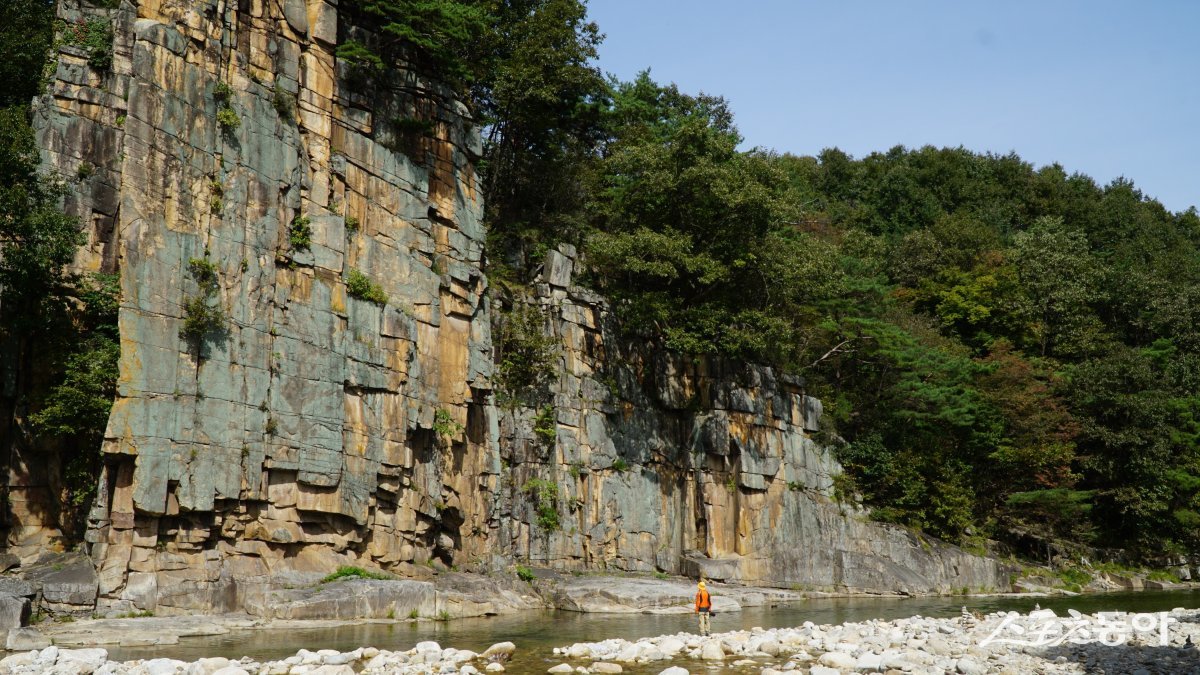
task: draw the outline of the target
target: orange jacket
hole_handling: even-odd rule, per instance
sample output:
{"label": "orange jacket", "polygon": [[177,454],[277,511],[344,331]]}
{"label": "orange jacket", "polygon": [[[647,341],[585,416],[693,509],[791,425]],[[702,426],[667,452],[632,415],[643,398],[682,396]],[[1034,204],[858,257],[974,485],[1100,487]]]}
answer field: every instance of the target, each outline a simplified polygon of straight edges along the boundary
{"label": "orange jacket", "polygon": [[711,597],[707,590],[698,590],[695,601],[695,611],[698,612],[702,609],[711,609]]}

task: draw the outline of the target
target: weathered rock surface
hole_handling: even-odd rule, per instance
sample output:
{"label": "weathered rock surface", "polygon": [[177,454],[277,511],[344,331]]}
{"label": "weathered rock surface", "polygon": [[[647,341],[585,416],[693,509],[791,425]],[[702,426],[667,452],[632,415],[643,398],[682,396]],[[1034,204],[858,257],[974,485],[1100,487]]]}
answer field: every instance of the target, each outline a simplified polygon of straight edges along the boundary
{"label": "weathered rock surface", "polygon": [[20,651],[36,649],[43,649],[50,646],[51,642],[49,638],[36,629],[31,627],[22,627],[8,630],[6,636],[5,648],[9,651]]}
{"label": "weathered rock surface", "polygon": [[246,608],[257,616],[279,619],[319,619],[346,620],[375,618],[438,617],[460,618],[512,613],[544,606],[541,599],[529,592],[520,593],[521,585],[470,575],[452,575],[439,579],[438,585],[425,581],[401,580],[343,580],[301,589],[278,590],[267,593],[260,604],[252,604]]}
{"label": "weathered rock surface", "polygon": [[[694,610],[695,584],[679,580],[666,580],[596,576],[565,577],[555,583],[552,597],[555,608],[584,612],[633,613],[689,613]],[[712,584],[711,589],[714,612],[738,612],[745,606],[758,606],[803,599],[800,594],[787,591]]]}
{"label": "weathered rock surface", "polygon": [[[488,307],[483,294],[481,209],[472,162],[480,147],[461,106],[440,86],[408,72],[355,89],[332,53],[339,34],[351,31],[334,6],[320,1],[255,3],[127,2],[113,10],[62,0],[60,18],[109,21],[115,34],[112,72],[95,72],[75,50],[63,48],[49,94],[37,107],[38,136],[47,166],[77,179],[66,207],[88,224],[89,243],[77,256],[77,268],[119,273],[122,287],[120,379],[103,449],[107,460],[88,537],[97,568],[101,611],[217,612],[264,602],[266,591],[283,583],[311,583],[341,564],[400,569],[439,558],[447,564],[488,553],[486,534],[495,475],[488,396],[491,369]],[[182,337],[187,302],[203,295],[194,271],[197,259],[213,264],[218,288],[207,302],[225,315],[224,325],[199,339]],[[347,279],[360,272],[390,298],[385,305],[357,298]],[[407,138],[391,120],[411,117],[426,120],[433,131],[427,138]],[[31,507],[12,534],[32,541],[41,523]],[[222,108],[238,116],[236,127],[217,122]],[[83,162],[96,168],[89,176],[75,170]]]}
{"label": "weathered rock surface", "polygon": [[30,614],[30,599],[25,597],[0,595],[0,632],[6,632],[11,629],[19,628],[27,624]]}
{"label": "weathered rock surface", "polygon": [[40,593],[41,601],[39,609],[48,614],[90,614],[96,603],[98,588],[98,578],[92,562],[88,557],[80,554],[51,555],[42,561],[23,570],[24,582]]}
{"label": "weathered rock surface", "polygon": [[89,618],[68,623],[52,623],[44,625],[45,634],[58,646],[71,647],[121,646],[125,647],[178,644],[180,638],[204,636],[225,635],[232,631],[243,630],[264,624],[263,620],[250,618],[244,615],[196,616],[181,615],[169,617],[124,618],[93,620]]}
{"label": "weathered rock surface", "polygon": [[[806,394],[804,381],[763,368],[684,359],[621,340],[603,299],[572,284],[577,252],[567,244],[549,253],[532,299],[558,344],[553,381],[536,407],[499,408],[493,398],[492,304],[483,267],[482,209],[474,163],[481,151],[479,133],[448,89],[403,70],[364,86],[333,53],[337,41],[371,28],[351,25],[332,0],[233,3],[127,0],[112,8],[59,0],[61,19],[109,21],[115,33],[112,71],[95,72],[77,49],[63,46],[46,96],[34,107],[45,166],[73,179],[66,207],[87,226],[88,241],[74,267],[119,274],[121,354],[117,398],[104,437],[104,467],[86,537],[95,575],[76,569],[39,580],[47,609],[58,612],[187,614],[247,610],[271,617],[370,617],[414,610],[468,616],[509,611],[534,603],[516,590],[481,603],[476,592],[432,591],[420,584],[436,570],[506,571],[516,559],[560,570],[662,571],[740,583],[828,590],[926,592],[1003,587],[1007,574],[996,563],[867,519],[858,508],[831,499],[837,463],[819,442],[822,404]],[[11,488],[9,544],[27,558],[56,539],[44,482],[28,480]],[[412,577],[406,585],[306,589],[341,564]],[[225,320],[204,335],[185,337],[190,302],[219,309]],[[638,593],[618,598],[582,592],[569,602],[637,606]],[[541,506],[529,487],[535,478],[555,487]],[[363,299],[363,277],[388,297],[386,304]],[[431,133],[414,136],[402,121],[426,122]],[[557,528],[539,519],[539,507],[553,507]],[[207,269],[216,275],[211,295],[198,282]]]}

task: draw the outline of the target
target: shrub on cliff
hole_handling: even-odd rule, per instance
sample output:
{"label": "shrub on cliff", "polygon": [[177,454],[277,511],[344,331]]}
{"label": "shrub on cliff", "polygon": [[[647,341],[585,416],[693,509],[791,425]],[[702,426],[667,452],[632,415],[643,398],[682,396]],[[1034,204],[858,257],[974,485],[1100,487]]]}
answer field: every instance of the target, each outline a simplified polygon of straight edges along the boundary
{"label": "shrub on cliff", "polygon": [[560,518],[558,508],[558,502],[559,492],[557,484],[548,480],[533,478],[524,484],[522,491],[533,499],[533,505],[535,513],[537,526],[546,533],[557,531],[560,527]]}
{"label": "shrub on cliff", "polygon": [[80,47],[87,53],[88,63],[94,70],[105,71],[111,67],[113,56],[113,33],[111,20],[96,18],[69,24],[63,28],[62,37],[64,43]]}
{"label": "shrub on cliff", "polygon": [[183,299],[184,321],[179,335],[191,343],[198,351],[205,340],[211,337],[220,336],[225,332],[227,319],[219,303],[219,275],[217,266],[206,257],[189,259],[188,270],[196,285],[198,293],[188,295]]}
{"label": "shrub on cliff", "polygon": [[499,317],[494,337],[496,366],[495,380],[499,402],[503,405],[533,404],[540,400],[546,387],[557,375],[557,365],[558,343],[554,336],[545,334],[547,322],[545,314],[539,308],[518,302]]}
{"label": "shrub on cliff", "polygon": [[389,298],[383,288],[357,269],[350,269],[346,283],[349,296],[386,306]]}

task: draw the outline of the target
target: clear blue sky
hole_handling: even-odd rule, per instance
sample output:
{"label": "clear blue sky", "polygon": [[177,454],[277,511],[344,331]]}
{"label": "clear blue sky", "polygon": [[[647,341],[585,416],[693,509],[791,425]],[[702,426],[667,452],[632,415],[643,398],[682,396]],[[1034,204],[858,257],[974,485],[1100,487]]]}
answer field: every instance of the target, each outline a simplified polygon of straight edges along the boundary
{"label": "clear blue sky", "polygon": [[797,154],[813,154],[834,145],[857,157],[894,146],[963,146],[974,151],[1015,152],[1036,166],[1056,162],[1104,183],[1123,175],[1175,212],[1200,203],[1200,0],[996,0],[988,2],[961,0],[744,0],[590,0],[589,13],[607,36],[600,50],[599,67],[625,80],[648,67],[657,82],[676,82],[684,91],[723,95],[729,100],[747,147],[760,146]]}

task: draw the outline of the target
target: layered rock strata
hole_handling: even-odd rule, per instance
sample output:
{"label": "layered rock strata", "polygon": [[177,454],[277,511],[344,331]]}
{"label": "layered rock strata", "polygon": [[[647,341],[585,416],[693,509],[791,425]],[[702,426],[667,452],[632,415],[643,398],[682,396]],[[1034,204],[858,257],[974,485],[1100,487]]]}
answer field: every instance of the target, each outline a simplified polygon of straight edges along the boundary
{"label": "layered rock strata", "polygon": [[[491,362],[478,195],[472,165],[480,139],[467,128],[465,109],[437,85],[405,72],[357,86],[334,56],[335,43],[357,28],[344,24],[334,4],[315,0],[145,0],[106,10],[65,1],[59,11],[66,22],[108,22],[115,35],[112,71],[95,71],[76,47],[62,46],[49,94],[38,106],[39,139],[48,165],[77,180],[68,208],[88,225],[89,239],[77,267],[117,271],[122,284],[120,388],[102,448],[107,461],[88,538],[99,569],[100,606],[111,609],[216,610],[241,607],[273,577],[325,573],[336,563],[366,560],[386,567],[472,553],[485,542],[459,533],[483,528],[490,485],[490,410],[485,404]],[[414,138],[397,120],[419,119],[430,134]],[[194,326],[206,307],[219,321]]]}
{"label": "layered rock strata", "polygon": [[[553,353],[555,378],[536,405],[496,406],[493,395],[492,309],[482,268],[484,235],[473,163],[481,149],[464,107],[439,85],[405,71],[365,83],[334,56],[336,42],[360,33],[331,0],[126,0],[113,10],[62,0],[59,13],[66,22],[108,22],[115,36],[112,70],[96,71],[79,48],[63,44],[47,94],[35,108],[45,164],[75,182],[67,208],[84,222],[89,236],[75,267],[120,274],[121,377],[103,448],[105,463],[88,534],[99,611],[178,613],[272,607],[283,585],[311,583],[341,564],[383,568],[408,576],[428,576],[432,566],[491,572],[521,562],[567,570],[665,571],[744,583],[836,590],[935,592],[963,588],[999,588],[1007,582],[997,564],[867,519],[858,508],[831,499],[839,467],[819,441],[821,402],[806,395],[803,381],[762,368],[683,359],[631,344],[615,332],[604,299],[572,284],[573,249],[551,251],[531,304],[558,345]],[[35,509],[14,510],[13,549],[36,555],[35,534],[54,526]]]}

